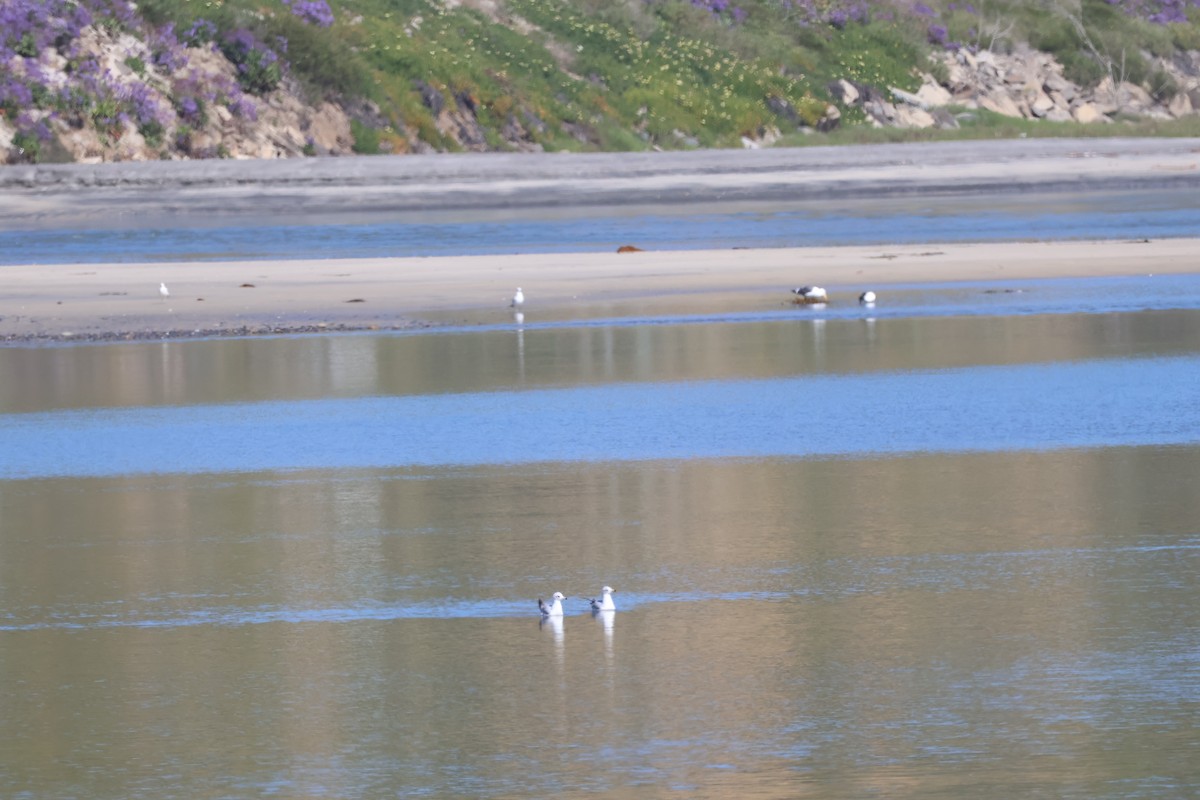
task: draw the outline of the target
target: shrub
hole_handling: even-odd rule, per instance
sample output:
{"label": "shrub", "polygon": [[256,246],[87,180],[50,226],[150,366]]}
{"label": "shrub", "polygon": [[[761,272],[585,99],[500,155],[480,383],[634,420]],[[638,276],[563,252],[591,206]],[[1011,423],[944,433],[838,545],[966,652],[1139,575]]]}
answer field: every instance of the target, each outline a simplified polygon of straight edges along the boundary
{"label": "shrub", "polygon": [[250,30],[243,28],[235,31],[222,40],[220,48],[227,58],[237,67],[239,83],[245,90],[255,94],[264,94],[274,90],[282,78],[282,67],[278,54],[271,48],[257,39]]}
{"label": "shrub", "polygon": [[380,153],[380,131],[352,118],[350,125],[353,138],[353,149],[357,154],[374,155]]}

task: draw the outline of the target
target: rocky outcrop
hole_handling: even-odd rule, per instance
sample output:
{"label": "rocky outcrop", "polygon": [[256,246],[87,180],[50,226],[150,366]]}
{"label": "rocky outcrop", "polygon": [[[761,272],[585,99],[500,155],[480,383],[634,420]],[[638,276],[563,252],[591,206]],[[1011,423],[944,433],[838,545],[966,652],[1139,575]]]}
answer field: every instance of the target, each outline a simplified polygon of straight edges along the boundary
{"label": "rocky outcrop", "polygon": [[891,87],[886,91],[844,80],[835,81],[828,89],[836,101],[846,107],[861,107],[871,125],[910,128],[957,127],[958,123],[947,109],[984,109],[1009,117],[1056,122],[1109,123],[1118,118],[1172,119],[1192,115],[1200,106],[1200,50],[1181,53],[1170,59],[1151,59],[1154,73],[1167,76],[1172,90],[1152,94],[1149,88],[1108,76],[1093,87],[1083,87],[1065,79],[1062,66],[1050,55],[1023,47],[1010,54],[961,49],[940,55],[944,84],[925,73],[920,89],[914,93]]}
{"label": "rocky outcrop", "polygon": [[[46,111],[31,110],[31,120],[50,132],[40,147],[41,159],[84,163],[195,158],[274,158],[305,155],[340,155],[353,153],[354,141],[347,113],[334,102],[309,103],[296,82],[285,78],[273,92],[253,96],[239,88],[237,69],[215,46],[187,47],[166,64],[153,58],[148,43],[126,33],[115,34],[103,27],[89,27],[79,36],[77,60],[93,59],[105,81],[100,91],[117,98],[134,96],[153,111],[153,127],[124,114],[102,121],[97,113],[71,119]],[[8,69],[19,78],[26,70],[37,69],[41,80],[51,87],[68,85],[68,59],[48,47],[31,67],[29,60],[14,58]],[[21,150],[14,121],[0,114],[0,162],[29,160]]]}

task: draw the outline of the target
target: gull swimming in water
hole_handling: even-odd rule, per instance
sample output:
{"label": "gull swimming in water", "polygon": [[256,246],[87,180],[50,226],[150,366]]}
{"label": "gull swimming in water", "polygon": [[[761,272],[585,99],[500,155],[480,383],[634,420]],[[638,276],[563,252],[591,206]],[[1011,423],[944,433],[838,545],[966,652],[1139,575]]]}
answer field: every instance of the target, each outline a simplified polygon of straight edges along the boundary
{"label": "gull swimming in water", "polygon": [[518,287],[512,299],[510,306],[516,308],[522,306],[525,300],[522,289]]}
{"label": "gull swimming in water", "polygon": [[165,298],[169,297],[170,293],[168,287],[162,282],[160,282],[159,292],[161,296]]}
{"label": "gull swimming in water", "polygon": [[552,596],[552,603],[548,604],[540,597],[538,599],[538,607],[543,617],[559,617],[563,616],[562,600],[567,599],[562,593],[556,591]]}
{"label": "gull swimming in water", "polygon": [[873,305],[876,301],[876,295],[872,290],[867,290],[862,293],[859,298],[859,302],[864,305]]}
{"label": "gull swimming in water", "polygon": [[597,599],[594,598],[589,600],[592,611],[615,611],[616,607],[612,597],[614,590],[608,586],[603,586],[602,591],[601,598]]}

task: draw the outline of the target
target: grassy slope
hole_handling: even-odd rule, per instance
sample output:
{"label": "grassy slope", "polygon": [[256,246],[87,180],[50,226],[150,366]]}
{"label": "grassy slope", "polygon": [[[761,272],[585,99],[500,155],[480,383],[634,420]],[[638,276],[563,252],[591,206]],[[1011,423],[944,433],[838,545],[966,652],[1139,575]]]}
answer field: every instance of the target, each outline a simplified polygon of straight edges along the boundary
{"label": "grassy slope", "polygon": [[[471,105],[492,149],[509,147],[502,132],[516,124],[547,150],[676,148],[694,146],[730,146],[771,126],[794,131],[798,121],[812,126],[825,111],[828,81],[843,77],[875,86],[914,89],[928,63],[930,25],[944,26],[948,40],[1001,49],[1023,40],[1057,54],[1074,80],[1094,83],[1110,70],[1167,94],[1174,89],[1150,71],[1141,52],[1168,53],[1178,47],[1200,48],[1200,16],[1191,8],[1189,24],[1157,25],[1125,14],[1102,0],[983,0],[974,6],[937,0],[935,15],[913,12],[913,5],[876,6],[867,25],[851,22],[840,29],[819,21],[805,25],[801,5],[783,0],[744,0],[736,17],[731,5],[718,14],[684,0],[505,0],[448,6],[432,0],[344,0],[333,4],[338,22],[329,31],[305,26],[278,7],[274,13],[255,0],[231,0],[207,6],[191,0],[152,0],[142,6],[161,20],[174,19],[180,29],[215,12],[225,26],[244,24],[257,11],[262,33],[288,37],[288,60],[315,93],[364,95],[376,101],[391,124],[378,135],[402,150],[401,124],[438,149],[457,150],[457,143],[439,132],[418,84],[448,107]],[[983,115],[981,122],[957,136],[1083,132],[1075,126],[1017,123]],[[833,140],[928,137],[942,134],[850,131],[833,134]],[[1131,132],[1195,134],[1195,125],[1147,123]],[[372,150],[378,137],[359,125],[363,150]],[[1091,44],[1083,40],[1071,17],[1082,21]],[[843,109],[845,123],[861,121],[854,110]],[[806,8],[836,9],[836,3]]]}

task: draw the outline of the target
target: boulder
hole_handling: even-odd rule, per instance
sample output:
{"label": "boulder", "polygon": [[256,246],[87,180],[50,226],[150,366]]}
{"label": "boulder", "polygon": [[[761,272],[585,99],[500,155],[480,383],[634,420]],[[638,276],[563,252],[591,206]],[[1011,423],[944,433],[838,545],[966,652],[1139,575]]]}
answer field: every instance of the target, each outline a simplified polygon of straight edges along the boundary
{"label": "boulder", "polygon": [[1030,111],[1033,116],[1039,118],[1044,118],[1056,107],[1056,103],[1047,95],[1043,92],[1039,92],[1035,99],[1030,104]]}
{"label": "boulder", "polygon": [[308,124],[307,133],[319,151],[327,153],[347,152],[351,150],[354,142],[348,118],[340,107],[325,101],[312,113]]}
{"label": "boulder", "polygon": [[1092,92],[1091,97],[1091,102],[1100,113],[1106,115],[1116,113],[1120,107],[1116,87],[1111,79],[1107,77],[1099,82]]}
{"label": "boulder", "polygon": [[1117,97],[1119,104],[1119,111],[1129,114],[1141,115],[1148,111],[1154,104],[1153,98],[1145,89],[1129,82],[1121,82],[1117,89]]}
{"label": "boulder", "polygon": [[946,106],[953,103],[953,98],[950,92],[940,85],[930,80],[922,84],[916,94],[917,98],[925,109]]}
{"label": "boulder", "polygon": [[895,107],[894,111],[895,117],[895,125],[904,128],[924,129],[933,127],[937,124],[933,116],[927,110],[906,104],[902,104]]}
{"label": "boulder", "polygon": [[834,105],[830,104],[826,108],[822,117],[817,124],[818,131],[827,132],[833,130],[840,125],[841,114],[838,108]]}
{"label": "boulder", "polygon": [[895,100],[900,103],[905,104],[919,108],[925,109],[925,103],[916,95],[895,87],[890,87],[890,91]]}
{"label": "boulder", "polygon": [[1109,121],[1108,117],[1093,103],[1081,103],[1072,109],[1071,114],[1075,121],[1084,124],[1089,124],[1103,121],[1105,122]]}
{"label": "boulder", "polygon": [[851,83],[843,79],[840,79],[831,83],[829,87],[830,94],[835,101],[847,106],[855,105],[860,100],[860,94],[857,88]]}
{"label": "boulder", "polygon": [[1190,115],[1195,112],[1191,101],[1187,93],[1180,92],[1171,98],[1168,104],[1167,110],[1173,117],[1178,118]]}
{"label": "boulder", "polygon": [[981,96],[978,100],[979,106],[984,109],[1009,117],[1019,118],[1024,116],[1021,110],[1015,101],[1009,95],[998,92],[990,95]]}

